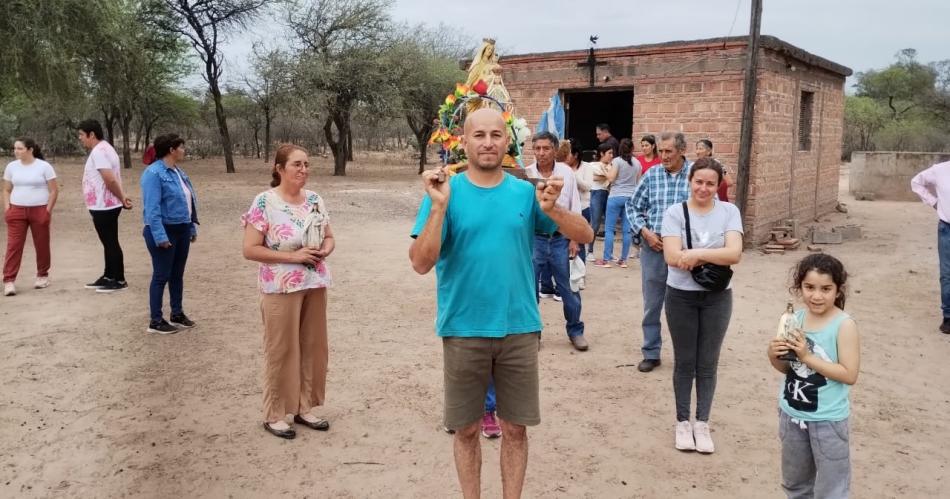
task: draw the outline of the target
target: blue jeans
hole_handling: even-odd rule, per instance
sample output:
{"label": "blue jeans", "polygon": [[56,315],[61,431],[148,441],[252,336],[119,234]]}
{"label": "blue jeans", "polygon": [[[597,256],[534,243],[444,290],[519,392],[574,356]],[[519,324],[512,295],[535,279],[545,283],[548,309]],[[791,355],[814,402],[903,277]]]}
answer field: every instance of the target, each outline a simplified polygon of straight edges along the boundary
{"label": "blue jeans", "polygon": [[632,241],[630,225],[629,221],[625,214],[625,206],[630,197],[626,196],[616,196],[607,198],[607,209],[606,209],[604,246],[603,260],[610,261],[613,257],[614,233],[618,218],[622,219],[622,248],[620,260],[627,260]]}
{"label": "blue jeans", "polygon": [[162,301],[166,284],[169,290],[170,302],[172,315],[183,314],[182,302],[183,296],[183,275],[190,247],[191,228],[190,224],[163,225],[172,247],[163,249],[157,246],[148,225],[143,228],[143,236],[152,261],[153,274],[149,289],[150,320],[154,323],[162,320]]}
{"label": "blue jeans", "polygon": [[606,211],[608,194],[608,190],[604,190],[592,190],[591,193],[590,216],[590,224],[593,229],[595,237],[595,240],[591,242],[588,248],[588,253],[593,253],[594,249],[594,244],[601,223]]}
{"label": "blue jeans", "polygon": [[486,395],[485,404],[485,412],[495,412],[496,408],[496,393],[493,378],[491,378]]}
{"label": "blue jeans", "polygon": [[660,353],[662,342],[660,321],[666,292],[666,281],[668,269],[662,251],[657,252],[645,244],[641,251],[640,259],[644,316],[642,321],[643,339],[642,353],[644,359],[651,359],[656,360],[660,359]]}
{"label": "blue jeans", "polygon": [[[582,261],[586,262],[587,250],[587,245],[581,244],[578,249],[578,254]],[[591,212],[590,207],[582,209],[582,215],[590,225],[591,219]]]}
{"label": "blue jeans", "polygon": [[940,277],[941,299],[943,317],[950,319],[950,223],[940,221],[938,227],[938,248]]}
{"label": "blue jeans", "polygon": [[560,234],[550,236],[536,235],[534,240],[533,259],[535,270],[535,283],[541,279],[541,273],[545,266],[549,266],[553,276],[557,293],[562,297],[563,310],[566,323],[566,330],[569,338],[584,334],[584,323],[580,320],[581,314],[581,298],[579,293],[573,292],[570,288],[570,276],[568,250],[569,241]]}

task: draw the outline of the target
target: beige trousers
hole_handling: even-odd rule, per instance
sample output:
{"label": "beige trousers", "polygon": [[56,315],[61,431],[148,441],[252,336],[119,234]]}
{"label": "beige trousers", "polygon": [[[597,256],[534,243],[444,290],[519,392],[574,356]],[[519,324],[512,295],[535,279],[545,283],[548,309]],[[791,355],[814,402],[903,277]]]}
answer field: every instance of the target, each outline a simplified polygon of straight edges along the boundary
{"label": "beige trousers", "polygon": [[261,310],[264,327],[264,381],[263,410],[266,423],[285,419],[287,414],[304,414],[309,412],[313,406],[320,406],[324,404],[328,358],[327,321],[327,291],[324,287],[283,294],[261,294]]}

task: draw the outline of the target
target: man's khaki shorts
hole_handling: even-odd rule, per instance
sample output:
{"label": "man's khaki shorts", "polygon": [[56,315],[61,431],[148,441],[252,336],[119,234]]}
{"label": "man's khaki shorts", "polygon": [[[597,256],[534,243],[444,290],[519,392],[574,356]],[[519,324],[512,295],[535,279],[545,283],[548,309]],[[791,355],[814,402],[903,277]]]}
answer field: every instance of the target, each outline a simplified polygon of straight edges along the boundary
{"label": "man's khaki shorts", "polygon": [[506,422],[527,426],[540,424],[538,357],[540,333],[511,334],[503,338],[443,337],[444,363],[445,406],[444,424],[448,429],[459,430],[479,421],[485,410],[485,398],[490,380],[493,376],[497,395],[497,415]]}

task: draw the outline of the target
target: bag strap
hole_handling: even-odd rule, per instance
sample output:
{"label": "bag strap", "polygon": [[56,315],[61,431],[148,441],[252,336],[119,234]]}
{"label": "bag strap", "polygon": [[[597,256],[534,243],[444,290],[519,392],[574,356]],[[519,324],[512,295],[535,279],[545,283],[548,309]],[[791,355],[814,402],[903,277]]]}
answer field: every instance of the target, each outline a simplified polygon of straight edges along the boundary
{"label": "bag strap", "polygon": [[687,244],[687,249],[692,249],[690,219],[687,202],[684,201],[682,204],[684,214],[686,234]]}

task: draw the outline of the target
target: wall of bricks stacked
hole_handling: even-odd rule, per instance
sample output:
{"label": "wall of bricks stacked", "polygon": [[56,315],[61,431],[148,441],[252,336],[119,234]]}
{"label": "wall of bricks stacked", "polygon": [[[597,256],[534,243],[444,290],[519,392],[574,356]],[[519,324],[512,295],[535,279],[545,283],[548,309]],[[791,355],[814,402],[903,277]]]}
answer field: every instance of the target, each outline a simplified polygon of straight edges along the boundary
{"label": "wall of bricks stacked", "polygon": [[[760,58],[752,165],[750,171],[751,189],[746,221],[747,241],[760,241],[768,237],[768,229],[785,218],[809,219],[832,210],[837,202],[838,170],[841,144],[844,77],[764,49]],[[607,64],[597,66],[594,89],[634,89],[633,134],[637,139],[644,134],[671,130],[685,133],[689,144],[688,157],[693,158],[693,144],[704,137],[714,141],[717,159],[734,168],[737,162],[742,107],[745,42],[701,43],[597,50],[597,61]],[[577,90],[589,91],[588,68],[576,66],[586,60],[586,51],[504,57],[501,61],[504,81],[516,106],[516,114],[527,119],[532,129],[554,92]],[[797,126],[799,99],[802,88],[815,91],[812,145],[812,151],[798,152]],[[529,163],[532,159],[529,149],[524,156]],[[818,179],[818,194],[816,203],[816,171]]]}
{"label": "wall of bricks stacked", "polygon": [[[804,66],[796,61],[788,61],[776,54],[766,51],[761,55],[755,118],[753,153],[750,174],[752,182],[746,221],[755,241],[768,237],[769,229],[776,223],[787,218],[809,220],[833,210],[837,203],[841,144],[843,128],[844,77],[817,68]],[[811,143],[811,150],[799,150],[799,114],[802,91],[814,92]]]}

